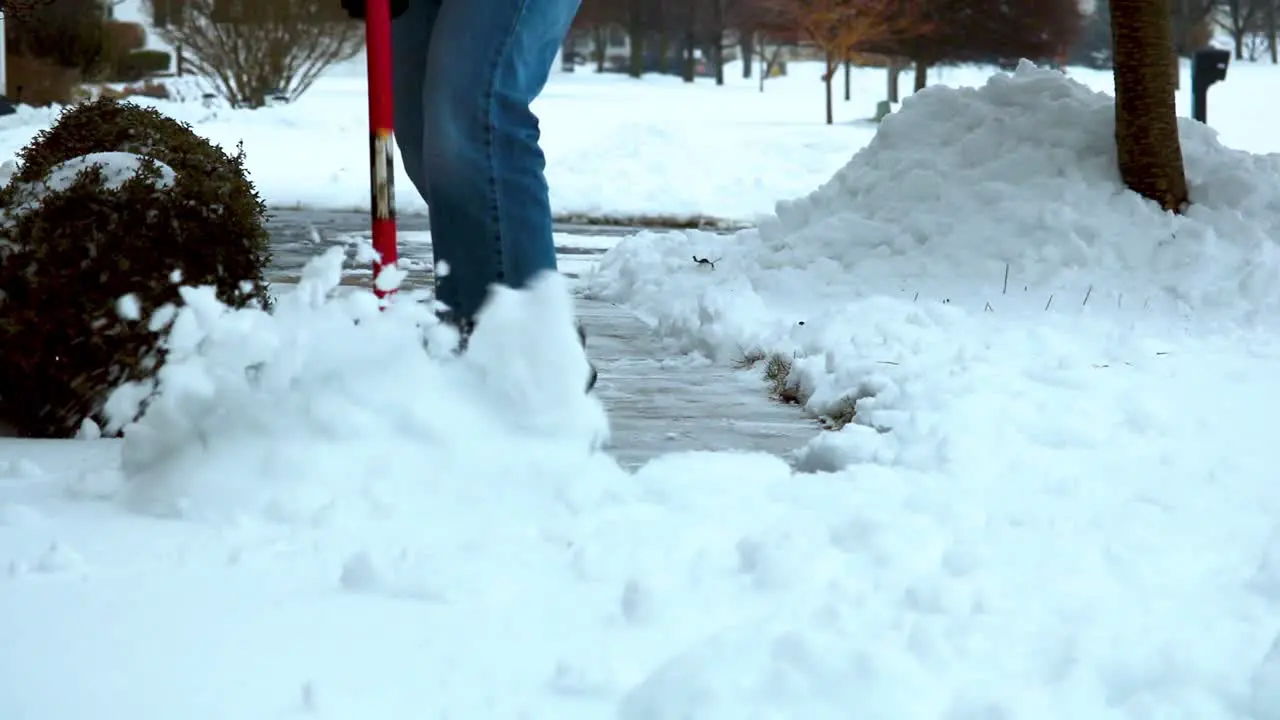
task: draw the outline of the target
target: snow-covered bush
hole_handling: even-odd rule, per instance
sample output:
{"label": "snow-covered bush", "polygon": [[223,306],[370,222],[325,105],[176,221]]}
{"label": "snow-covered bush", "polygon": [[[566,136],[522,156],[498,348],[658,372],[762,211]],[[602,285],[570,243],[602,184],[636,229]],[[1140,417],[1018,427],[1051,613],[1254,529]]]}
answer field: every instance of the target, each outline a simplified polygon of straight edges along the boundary
{"label": "snow-covered bush", "polygon": [[0,408],[8,422],[25,435],[51,437],[74,435],[84,419],[98,416],[109,392],[121,382],[149,377],[160,360],[159,333],[165,330],[155,311],[179,301],[178,283],[215,286],[220,300],[235,308],[268,302],[263,274],[268,258],[264,207],[242,169],[243,154],[231,158],[187,127],[151,109],[107,99],[72,107],[19,154],[21,165],[0,193]]}

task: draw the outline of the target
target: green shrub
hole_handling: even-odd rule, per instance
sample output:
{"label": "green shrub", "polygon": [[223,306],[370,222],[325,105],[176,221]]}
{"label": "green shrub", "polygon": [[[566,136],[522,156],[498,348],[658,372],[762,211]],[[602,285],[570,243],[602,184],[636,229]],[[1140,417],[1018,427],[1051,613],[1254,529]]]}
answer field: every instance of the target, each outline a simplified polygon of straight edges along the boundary
{"label": "green shrub", "polygon": [[[86,417],[102,422],[102,403],[121,382],[148,379],[164,360],[158,348],[163,328],[151,329],[148,321],[158,308],[180,301],[175,276],[185,285],[213,285],[222,301],[233,307],[269,304],[263,274],[269,259],[264,206],[243,171],[243,151],[230,157],[185,126],[151,109],[105,98],[70,108],[20,154],[20,169],[0,193],[0,414],[23,434],[32,437],[72,436]],[[132,294],[140,319],[121,317],[120,298]]]}

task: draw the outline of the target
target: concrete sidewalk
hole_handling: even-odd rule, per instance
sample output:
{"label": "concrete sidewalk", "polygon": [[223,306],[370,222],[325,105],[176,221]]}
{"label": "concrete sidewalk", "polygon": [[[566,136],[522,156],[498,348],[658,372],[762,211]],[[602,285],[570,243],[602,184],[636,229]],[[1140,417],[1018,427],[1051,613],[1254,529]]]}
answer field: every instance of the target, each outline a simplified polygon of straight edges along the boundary
{"label": "concrete sidewalk", "polygon": [[[760,451],[783,455],[805,444],[821,427],[797,408],[769,400],[760,370],[740,371],[721,366],[697,366],[665,353],[650,328],[627,309],[601,301],[579,300],[578,313],[588,329],[588,354],[599,370],[598,392],[609,411],[613,428],[613,454],[626,466],[635,467],[662,453],[685,451]],[[300,241],[311,229],[294,227],[278,241],[284,252],[277,252],[269,280],[280,283],[293,283],[306,260],[332,245],[347,228],[316,226],[321,242]],[[369,287],[371,276],[365,268],[352,268],[343,278],[343,286]],[[429,266],[411,270],[405,286],[418,288],[429,281]],[[425,248],[407,247],[405,255],[421,253]]]}
{"label": "concrete sidewalk", "polygon": [[579,300],[578,313],[588,330],[588,354],[599,370],[598,393],[608,409],[613,427],[614,454],[622,464],[635,467],[660,454],[681,451],[760,451],[783,455],[798,448],[820,431],[820,426],[796,407],[769,400],[760,370],[741,371],[721,366],[691,366],[663,353],[650,328],[624,308],[597,301]]}

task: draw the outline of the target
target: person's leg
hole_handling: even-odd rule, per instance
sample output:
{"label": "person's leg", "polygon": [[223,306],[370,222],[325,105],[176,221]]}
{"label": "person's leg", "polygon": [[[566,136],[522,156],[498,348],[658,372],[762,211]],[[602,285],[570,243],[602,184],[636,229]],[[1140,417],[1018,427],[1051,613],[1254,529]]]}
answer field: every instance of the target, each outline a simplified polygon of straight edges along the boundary
{"label": "person's leg", "polygon": [[449,275],[437,279],[437,297],[451,308],[462,323],[474,318],[487,296],[490,285],[499,283],[520,289],[538,272],[556,269],[551,216],[538,123],[529,106],[545,85],[554,59],[577,11],[580,0],[441,0],[429,48],[421,107],[425,118],[425,159],[435,259],[448,263]]}
{"label": "person's leg", "polygon": [[428,184],[424,160],[425,135],[424,94],[428,50],[441,0],[412,0],[403,14],[392,22],[393,77],[395,137],[404,170],[425,202],[430,204]]}

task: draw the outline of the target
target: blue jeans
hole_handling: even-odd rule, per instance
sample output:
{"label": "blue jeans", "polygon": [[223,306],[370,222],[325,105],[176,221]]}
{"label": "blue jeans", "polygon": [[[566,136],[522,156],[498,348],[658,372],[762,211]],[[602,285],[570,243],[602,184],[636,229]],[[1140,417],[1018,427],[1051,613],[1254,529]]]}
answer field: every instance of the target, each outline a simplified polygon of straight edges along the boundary
{"label": "blue jeans", "polygon": [[552,222],[538,122],[529,105],[546,85],[552,64],[579,7],[580,0],[411,0],[408,10],[393,22],[393,40],[396,137],[406,172],[428,205],[436,264],[447,263],[448,275],[436,279],[436,294],[458,320],[473,320],[494,283],[521,289],[539,272],[556,269]]}

